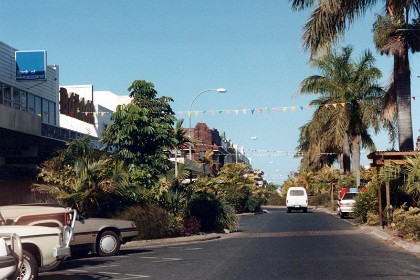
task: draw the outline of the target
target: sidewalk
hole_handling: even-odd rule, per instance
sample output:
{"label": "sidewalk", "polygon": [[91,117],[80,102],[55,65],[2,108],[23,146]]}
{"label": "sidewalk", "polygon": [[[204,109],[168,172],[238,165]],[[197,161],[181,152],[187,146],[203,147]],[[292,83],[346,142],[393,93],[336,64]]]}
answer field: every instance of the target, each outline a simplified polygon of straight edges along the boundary
{"label": "sidewalk", "polygon": [[[395,245],[409,252],[420,255],[420,243],[418,240],[417,242],[413,241],[405,240],[395,235],[394,232],[386,228],[383,229],[379,226],[375,226],[357,225],[352,223],[353,225],[358,227],[364,231],[370,234],[379,239],[381,239],[387,244],[391,245]],[[322,207],[313,208],[313,209],[323,211],[332,215],[336,215],[338,218],[337,214],[329,209]]]}

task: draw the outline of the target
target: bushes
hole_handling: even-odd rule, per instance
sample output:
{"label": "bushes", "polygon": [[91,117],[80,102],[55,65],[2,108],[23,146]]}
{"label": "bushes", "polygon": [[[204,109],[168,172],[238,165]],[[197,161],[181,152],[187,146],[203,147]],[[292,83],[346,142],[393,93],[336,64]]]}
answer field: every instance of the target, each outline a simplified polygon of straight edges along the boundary
{"label": "bushes", "polygon": [[194,217],[200,221],[200,226],[202,231],[208,232],[215,231],[221,232],[225,229],[231,230],[236,230],[239,223],[235,211],[233,207],[209,194],[201,193],[203,194],[197,194],[189,203],[187,213],[188,218]]}
{"label": "bushes", "polygon": [[309,205],[314,206],[320,206],[329,207],[331,199],[330,196],[330,194],[326,193],[322,193],[324,194],[317,194],[313,196],[309,196]]}
{"label": "bushes", "polygon": [[133,206],[129,207],[120,213],[117,217],[121,219],[131,220],[135,222],[139,229],[139,239],[154,239],[170,237],[182,236],[184,232],[182,220],[170,214],[162,208],[156,205],[152,204],[151,205],[139,206]]}
{"label": "bushes", "polygon": [[374,215],[378,215],[378,204],[377,193],[376,189],[372,188],[371,188],[364,192],[361,192],[358,196],[355,203],[353,216],[361,223],[365,223],[369,220],[371,224],[374,219]]}
{"label": "bushes", "polygon": [[392,228],[397,229],[398,233],[401,237],[408,238],[416,240],[420,240],[420,208],[415,207],[411,207],[407,210],[400,208],[395,210],[393,216],[393,221],[391,224]]}

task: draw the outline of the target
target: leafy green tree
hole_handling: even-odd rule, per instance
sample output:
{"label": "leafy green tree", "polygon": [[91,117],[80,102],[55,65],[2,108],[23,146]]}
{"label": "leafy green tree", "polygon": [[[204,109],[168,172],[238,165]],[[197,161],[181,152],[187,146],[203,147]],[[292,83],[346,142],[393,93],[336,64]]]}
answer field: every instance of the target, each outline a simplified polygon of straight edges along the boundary
{"label": "leafy green tree", "polygon": [[85,137],[71,141],[66,149],[62,150],[57,156],[43,163],[40,168],[39,178],[41,182],[33,184],[33,192],[40,193],[46,195],[54,200],[76,209],[84,215],[104,216],[110,212],[114,211],[121,205],[123,201],[134,194],[129,184],[129,178],[126,166],[122,163],[96,154],[88,136]]}
{"label": "leafy green tree", "polygon": [[[302,39],[305,49],[309,49],[312,57],[329,48],[343,36],[346,30],[357,19],[363,16],[378,3],[383,2],[385,15],[379,15],[374,26],[374,39],[378,50],[394,56],[393,81],[389,88],[387,101],[392,101],[385,106],[389,114],[389,122],[393,116],[398,111],[398,138],[400,151],[413,150],[413,138],[411,108],[411,82],[408,51],[416,52],[420,50],[419,36],[420,32],[419,18],[420,14],[420,0],[381,0],[374,0],[368,1],[362,0],[340,1],[331,0],[325,1],[303,0],[292,0],[292,9],[297,11],[313,8],[309,21],[305,24]],[[397,110],[391,105],[396,104]]]}
{"label": "leafy green tree", "polygon": [[218,197],[219,197],[225,200],[230,204],[235,207],[238,212],[246,210],[246,205],[249,198],[255,194],[256,188],[254,181],[250,179],[246,176],[247,172],[248,166],[245,164],[228,163],[223,166],[217,177],[218,182],[222,182],[218,191]]}
{"label": "leafy green tree", "polygon": [[174,101],[169,97],[164,97],[157,98],[157,92],[154,88],[154,84],[141,80],[135,80],[128,89],[130,93],[129,95],[132,99],[129,105],[119,105],[116,111],[110,118],[115,122],[107,128],[103,135],[103,142],[107,144],[108,148],[114,151],[114,156],[124,161],[129,167],[132,178],[132,180],[143,186],[152,186],[157,180],[160,174],[164,173],[170,169],[171,165],[167,153],[167,152],[180,143],[175,139],[173,126],[175,122],[174,113],[169,103]]}
{"label": "leafy green tree", "polygon": [[348,173],[351,169],[348,159],[350,150],[353,169],[358,171],[360,167],[360,151],[361,145],[374,149],[374,145],[368,131],[371,127],[378,133],[380,126],[380,106],[376,101],[383,97],[384,92],[377,82],[381,75],[380,70],[373,66],[374,58],[370,52],[365,52],[358,62],[354,62],[351,57],[353,52],[352,47],[344,47],[340,53],[328,53],[310,61],[312,66],[318,68],[322,74],[309,76],[302,81],[299,93],[306,94],[314,94],[319,96],[310,103],[316,107],[313,119],[305,127],[304,140],[311,156],[314,150],[321,154],[343,154],[343,171]]}

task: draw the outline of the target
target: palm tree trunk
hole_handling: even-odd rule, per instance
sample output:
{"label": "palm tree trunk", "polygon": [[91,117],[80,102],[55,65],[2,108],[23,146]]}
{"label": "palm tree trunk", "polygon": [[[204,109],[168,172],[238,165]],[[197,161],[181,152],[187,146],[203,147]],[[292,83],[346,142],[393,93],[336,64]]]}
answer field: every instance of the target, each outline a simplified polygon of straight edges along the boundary
{"label": "palm tree trunk", "polygon": [[360,149],[361,135],[356,135],[352,137],[351,154],[352,169],[354,173],[355,175],[356,173],[356,172],[360,171]]}
{"label": "palm tree trunk", "polygon": [[351,172],[350,155],[350,144],[349,137],[347,133],[345,133],[343,141],[343,163],[344,173],[347,174]]}
{"label": "palm tree trunk", "polygon": [[398,120],[398,131],[399,151],[413,151],[414,147],[412,123],[411,104],[411,90],[410,79],[411,72],[409,66],[408,49],[406,45],[402,51],[394,54],[394,80],[397,100]]}

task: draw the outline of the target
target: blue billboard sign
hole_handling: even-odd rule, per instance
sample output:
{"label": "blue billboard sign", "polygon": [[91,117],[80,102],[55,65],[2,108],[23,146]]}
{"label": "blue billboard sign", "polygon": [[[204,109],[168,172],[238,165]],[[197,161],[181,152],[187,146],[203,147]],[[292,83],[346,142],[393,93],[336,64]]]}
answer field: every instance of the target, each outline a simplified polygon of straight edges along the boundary
{"label": "blue billboard sign", "polygon": [[47,55],[45,50],[39,50],[35,51],[15,51],[16,73],[16,80],[46,80]]}

